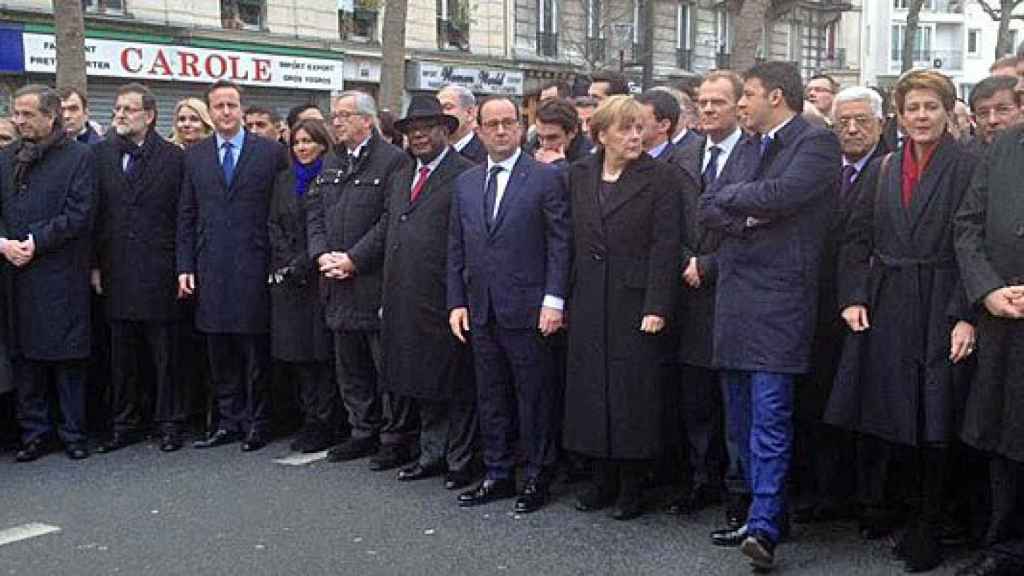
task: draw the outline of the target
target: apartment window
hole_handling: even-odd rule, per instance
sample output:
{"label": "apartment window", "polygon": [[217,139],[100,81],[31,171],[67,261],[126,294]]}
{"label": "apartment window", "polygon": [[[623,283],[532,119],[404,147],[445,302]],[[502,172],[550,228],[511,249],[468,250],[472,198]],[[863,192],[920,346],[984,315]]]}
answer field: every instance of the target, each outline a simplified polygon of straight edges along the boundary
{"label": "apartment window", "polygon": [[641,23],[641,9],[640,4],[641,0],[633,0],[632,40],[634,49],[634,59],[638,59],[637,56],[640,41]]}
{"label": "apartment window", "polygon": [[83,12],[117,15],[123,15],[125,12],[123,0],[82,0]]}
{"label": "apartment window", "polygon": [[338,0],[338,12],[339,34],[341,39],[357,42],[370,43],[378,41],[377,30],[379,7],[379,0]]}
{"label": "apartment window", "polygon": [[233,29],[262,30],[264,26],[266,9],[265,0],[221,0],[221,13],[222,23],[225,28]]}
{"label": "apartment window", "polygon": [[587,20],[587,38],[604,38],[604,33],[601,22],[601,8],[602,10],[601,0],[586,0]]}
{"label": "apartment window", "polygon": [[[930,65],[932,58],[932,33],[933,31],[931,27],[919,27],[916,33],[912,49],[912,54],[913,62],[926,62]],[[901,24],[892,25],[891,32],[891,61],[896,62],[901,62],[902,45],[905,32],[905,25]]]}
{"label": "apartment window", "polygon": [[969,56],[979,56],[980,54],[981,30],[977,29],[969,29],[967,36],[967,52]]}
{"label": "apartment window", "polygon": [[558,35],[558,9],[557,0],[537,0],[538,4],[537,43],[539,54],[544,56],[553,57],[557,56],[558,49],[557,45]]}
{"label": "apartment window", "polygon": [[800,62],[802,54],[802,38],[801,40],[802,29],[799,22],[794,21],[790,22],[787,38],[787,49],[789,62]]}
{"label": "apartment window", "polygon": [[1018,29],[1012,29],[1008,31],[1009,41],[1009,46],[1010,48],[1009,53],[1012,54],[1016,52],[1018,45]]}
{"label": "apartment window", "polygon": [[469,13],[468,0],[437,0],[437,9],[438,19],[437,24],[439,45],[440,49],[453,49],[469,51]]}
{"label": "apartment window", "polygon": [[838,40],[838,30],[839,26],[838,22],[834,22],[827,25],[825,29],[825,57],[830,60],[836,59]]}
{"label": "apartment window", "polygon": [[[911,0],[893,0],[893,5],[894,9],[899,10],[907,10]],[[934,11],[935,7],[934,6],[935,3],[934,0],[926,0],[922,6],[922,10],[930,11]]]}
{"label": "apartment window", "polygon": [[715,22],[717,46],[717,52],[727,54],[731,53],[731,38],[732,32],[731,28],[730,15],[726,9],[721,8],[715,11]]}
{"label": "apartment window", "polygon": [[676,23],[676,35],[677,67],[683,69],[690,69],[692,66],[693,36],[692,5],[687,1],[681,1],[677,4]]}

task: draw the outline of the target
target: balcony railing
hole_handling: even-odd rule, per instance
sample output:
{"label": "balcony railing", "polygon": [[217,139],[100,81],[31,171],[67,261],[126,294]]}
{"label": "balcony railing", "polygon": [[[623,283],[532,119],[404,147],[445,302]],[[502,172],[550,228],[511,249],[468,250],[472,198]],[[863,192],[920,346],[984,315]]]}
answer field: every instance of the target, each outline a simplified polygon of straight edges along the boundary
{"label": "balcony railing", "polygon": [[557,57],[558,53],[558,33],[538,32],[537,35],[537,49],[539,55],[549,57]]}
{"label": "balcony railing", "polygon": [[831,54],[827,54],[822,58],[821,67],[825,69],[834,69],[832,70],[845,69],[847,66],[846,51],[844,48],[838,48]]}
{"label": "balcony railing", "polygon": [[692,70],[693,50],[686,48],[677,48],[676,53],[676,66],[681,69],[688,70]]}
{"label": "balcony railing", "polygon": [[[962,70],[963,66],[963,55],[962,51],[952,50],[912,50],[913,66],[919,67],[933,68],[943,70]],[[901,64],[902,58],[902,50],[891,51],[891,63],[897,66]]]}

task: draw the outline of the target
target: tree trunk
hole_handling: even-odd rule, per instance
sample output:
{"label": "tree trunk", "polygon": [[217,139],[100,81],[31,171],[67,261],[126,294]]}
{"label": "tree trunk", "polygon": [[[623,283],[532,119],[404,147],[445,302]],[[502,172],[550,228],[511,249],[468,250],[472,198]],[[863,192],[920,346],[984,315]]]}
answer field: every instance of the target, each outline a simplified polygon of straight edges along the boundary
{"label": "tree trunk", "polygon": [[54,18],[56,33],[56,85],[58,89],[72,87],[87,95],[87,85],[86,62],[84,47],[84,24],[81,0],[53,0]]}
{"label": "tree trunk", "polygon": [[644,90],[650,89],[654,84],[653,80],[654,72],[654,44],[655,38],[654,27],[656,15],[656,0],[643,0],[641,23],[642,27],[641,34],[642,47],[642,86]]}
{"label": "tree trunk", "polygon": [[1013,53],[1016,47],[1010,45],[1009,30],[1009,26],[1013,10],[1020,0],[1001,0],[1001,6],[996,49],[994,54],[996,59],[1008,54]]}
{"label": "tree trunk", "polygon": [[770,0],[744,0],[739,5],[735,15],[732,39],[732,49],[730,67],[741,73],[752,67],[756,62],[756,54],[764,35],[765,20],[770,4]]}
{"label": "tree trunk", "polygon": [[381,74],[379,104],[382,109],[388,109],[401,116],[401,109],[405,78],[405,49],[406,21],[408,9],[408,0],[386,0],[384,9]]}
{"label": "tree trunk", "polygon": [[901,59],[901,72],[906,72],[912,69],[914,64],[913,51],[915,43],[915,39],[918,28],[919,14],[925,0],[910,0],[908,7],[907,19],[902,46]]}

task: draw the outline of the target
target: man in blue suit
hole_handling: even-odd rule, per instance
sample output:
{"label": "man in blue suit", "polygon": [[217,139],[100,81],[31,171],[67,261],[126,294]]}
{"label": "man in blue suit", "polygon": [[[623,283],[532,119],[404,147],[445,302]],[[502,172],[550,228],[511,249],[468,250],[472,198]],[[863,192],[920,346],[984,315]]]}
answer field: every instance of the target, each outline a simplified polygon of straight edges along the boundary
{"label": "man in blue suit", "polygon": [[705,226],[726,233],[719,248],[714,335],[714,362],[728,387],[730,436],[736,439],[753,496],[741,549],[758,569],[770,569],[774,561],[774,549],[781,536],[785,514],[784,492],[792,448],[793,377],[811,370],[811,346],[816,320],[820,259],[833,205],[832,192],[840,166],[840,148],[833,133],[810,125],[798,115],[804,103],[800,72],[789,63],[769,62],[754,66],[746,75],[739,107],[749,129],[761,136],[761,161],[751,181],[720,186],[700,198],[700,219]]}
{"label": "man in blue suit", "polygon": [[515,505],[516,512],[528,514],[547,502],[550,470],[556,459],[557,417],[552,352],[546,339],[561,329],[570,262],[569,202],[560,169],[537,162],[520,151],[522,125],[517,106],[509,98],[495,97],[482,101],[477,112],[480,133],[488,153],[487,162],[464,172],[456,182],[449,227],[447,300],[451,331],[464,343],[472,331],[480,425],[487,476],[477,487],[459,496],[459,506],[474,506],[515,495],[513,446],[516,420],[526,454],[525,485]]}
{"label": "man in blue suit", "polygon": [[177,231],[177,265],[180,297],[197,296],[196,328],[207,334],[208,352],[216,400],[217,426],[207,438],[194,443],[195,448],[207,448],[242,440],[242,451],[255,451],[267,444],[270,432],[269,347],[269,236],[267,224],[272,188],[283,159],[279,144],[245,131],[242,126],[241,88],[229,81],[218,81],[206,92],[216,134],[189,149],[185,156]]}

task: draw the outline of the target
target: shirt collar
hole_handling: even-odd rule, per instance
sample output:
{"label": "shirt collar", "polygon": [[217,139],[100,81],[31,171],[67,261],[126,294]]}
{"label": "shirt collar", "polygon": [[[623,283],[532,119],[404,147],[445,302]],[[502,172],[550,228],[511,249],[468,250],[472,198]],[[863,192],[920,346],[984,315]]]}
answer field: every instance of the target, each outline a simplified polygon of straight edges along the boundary
{"label": "shirt collar", "polygon": [[475,131],[471,130],[453,145],[455,150],[461,152],[469,143],[475,135]]}
{"label": "shirt collar", "polygon": [[216,141],[218,150],[222,148],[225,142],[230,142],[235,150],[241,150],[245,137],[245,131],[243,127],[229,140],[225,140],[220,133],[216,133]]}
{"label": "shirt collar", "polygon": [[506,172],[511,173],[521,154],[521,148],[517,148],[513,155],[500,162],[495,162],[488,156],[487,166],[488,172],[495,166],[501,166]]}
{"label": "shirt collar", "polygon": [[738,126],[732,133],[720,142],[716,143],[712,142],[710,137],[707,138],[705,144],[705,154],[710,154],[711,147],[717,147],[721,150],[720,154],[728,155],[742,137],[742,131]]}
{"label": "shirt collar", "polygon": [[670,139],[673,144],[677,144],[683,140],[687,136],[689,129],[684,127],[681,131],[676,134]]}
{"label": "shirt collar", "polygon": [[766,137],[773,139],[777,136],[778,132],[785,128],[789,124],[790,124],[796,116],[795,114],[788,119],[771,129],[766,135]]}
{"label": "shirt collar", "polygon": [[433,173],[444,159],[448,153],[449,147],[445,147],[439,155],[433,160],[429,163],[425,165],[417,158],[417,172],[425,166],[429,169],[429,173]]}
{"label": "shirt collar", "polygon": [[350,155],[356,158],[360,157],[364,148],[365,148],[372,136],[372,134],[366,137],[355,149],[347,151]]}
{"label": "shirt collar", "polygon": [[671,140],[667,140],[651,149],[647,150],[648,155],[654,158],[658,158],[669,145]]}
{"label": "shirt collar", "polygon": [[843,155],[842,162],[844,168],[849,165],[853,165],[857,174],[863,171],[865,166],[873,156],[878,145],[876,144],[870,151],[857,161],[852,163],[848,161],[845,155]]}

